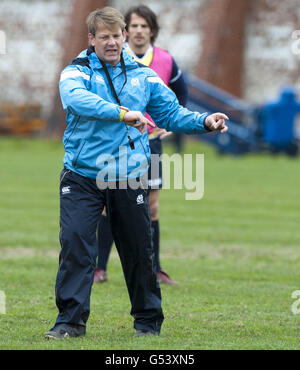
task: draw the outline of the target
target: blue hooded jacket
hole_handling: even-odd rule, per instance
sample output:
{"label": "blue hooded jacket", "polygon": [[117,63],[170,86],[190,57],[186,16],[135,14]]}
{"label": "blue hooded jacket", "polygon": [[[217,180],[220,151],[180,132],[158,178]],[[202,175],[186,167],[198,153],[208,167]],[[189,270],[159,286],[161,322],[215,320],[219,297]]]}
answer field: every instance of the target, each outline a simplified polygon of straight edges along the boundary
{"label": "blue hooded jacket", "polygon": [[[85,177],[96,179],[100,171],[107,174],[105,181],[119,181],[140,176],[147,171],[150,161],[150,153],[147,130],[142,135],[135,127],[127,126],[130,136],[134,142],[134,150],[130,148],[125,123],[120,121],[120,109],[113,95],[102,65],[92,47],[80,53],[80,54],[73,62],[62,71],[59,86],[62,103],[67,115],[66,117],[67,125],[63,138],[63,142],[65,150],[64,163],[65,167]],[[150,114],[157,126],[168,131],[183,132],[190,134],[196,134],[208,132],[203,125],[208,114],[200,114],[196,112],[192,112],[179,105],[176,95],[168,88],[153,70],[136,62],[127,52],[123,50],[122,54],[126,70],[127,81],[124,86],[125,77],[120,63],[114,66],[106,64],[116,92],[122,105],[132,110]]]}

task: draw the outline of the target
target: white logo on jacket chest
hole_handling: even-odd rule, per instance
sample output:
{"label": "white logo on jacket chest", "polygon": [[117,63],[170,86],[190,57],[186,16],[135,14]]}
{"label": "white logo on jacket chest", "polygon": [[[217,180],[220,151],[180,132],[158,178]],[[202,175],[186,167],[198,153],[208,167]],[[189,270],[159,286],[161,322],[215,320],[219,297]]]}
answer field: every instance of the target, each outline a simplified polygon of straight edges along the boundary
{"label": "white logo on jacket chest", "polygon": [[140,83],[138,78],[132,78],[131,81],[131,85],[134,86],[140,86]]}

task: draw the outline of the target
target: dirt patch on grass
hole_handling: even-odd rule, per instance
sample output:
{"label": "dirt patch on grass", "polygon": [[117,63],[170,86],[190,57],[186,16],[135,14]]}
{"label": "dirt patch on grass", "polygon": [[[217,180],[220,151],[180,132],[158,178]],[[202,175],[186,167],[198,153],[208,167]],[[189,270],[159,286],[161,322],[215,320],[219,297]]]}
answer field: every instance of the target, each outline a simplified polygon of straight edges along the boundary
{"label": "dirt patch on grass", "polygon": [[42,249],[40,250],[33,248],[21,246],[18,246],[14,247],[0,247],[0,258],[3,259],[15,259],[29,257],[43,256],[52,257],[58,257],[59,253],[59,251],[50,249]]}
{"label": "dirt patch on grass", "polygon": [[[53,249],[39,249],[22,246],[10,247],[4,247],[0,246],[0,259],[14,259],[30,257],[44,256],[45,257],[58,258],[59,254],[59,250]],[[110,257],[114,258],[119,256],[118,255],[115,249],[111,253]]]}
{"label": "dirt patch on grass", "polygon": [[[222,245],[200,244],[196,246],[186,247],[186,249],[175,247],[161,246],[160,257],[162,259],[174,258],[185,259],[209,259],[218,260],[226,258],[255,259],[262,259],[266,258],[268,260],[272,259],[290,261],[295,261],[300,259],[300,250],[299,246],[288,246],[283,247],[273,246],[255,247],[248,245]],[[16,259],[21,258],[42,256],[54,258],[58,258],[59,254],[59,249],[40,249],[22,246],[10,247],[0,247],[0,259]],[[115,246],[114,245],[109,258],[119,258]]]}
{"label": "dirt patch on grass", "polygon": [[214,259],[219,260],[225,258],[256,259],[295,261],[300,259],[300,250],[299,246],[264,246],[242,245],[222,244],[218,245],[204,244],[200,244],[196,246],[184,247],[187,249],[180,249],[179,247],[175,247],[162,246],[160,254],[162,259],[165,258],[179,258],[186,259],[184,258]]}

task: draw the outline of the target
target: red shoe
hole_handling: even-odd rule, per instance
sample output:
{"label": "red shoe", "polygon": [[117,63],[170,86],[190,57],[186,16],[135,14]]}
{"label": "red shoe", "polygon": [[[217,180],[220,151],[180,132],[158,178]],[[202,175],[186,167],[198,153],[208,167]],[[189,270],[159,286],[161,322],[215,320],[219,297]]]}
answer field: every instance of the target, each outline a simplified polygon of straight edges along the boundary
{"label": "red shoe", "polygon": [[94,283],[103,283],[108,281],[107,272],[104,270],[97,268],[96,269],[94,275]]}
{"label": "red shoe", "polygon": [[162,270],[158,270],[157,273],[157,278],[158,282],[165,284],[176,285],[179,283],[173,280],[172,280],[166,272]]}

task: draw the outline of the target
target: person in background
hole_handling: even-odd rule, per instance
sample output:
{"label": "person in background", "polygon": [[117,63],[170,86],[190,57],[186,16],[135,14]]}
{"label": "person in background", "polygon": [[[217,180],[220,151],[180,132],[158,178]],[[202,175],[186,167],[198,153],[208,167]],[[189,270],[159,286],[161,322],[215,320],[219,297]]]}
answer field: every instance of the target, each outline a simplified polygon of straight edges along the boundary
{"label": "person in background", "polygon": [[[156,14],[148,7],[144,5],[139,5],[130,8],[125,15],[125,19],[127,34],[127,41],[124,45],[125,50],[138,62],[151,68],[159,75],[166,85],[170,87],[176,95],[180,105],[185,106],[187,101],[188,94],[188,90],[181,71],[178,67],[173,57],[166,51],[154,45],[159,32],[159,27]],[[148,185],[150,190],[149,201],[151,216],[152,233],[154,253],[157,267],[157,278],[159,282],[167,284],[177,284],[162,268],[160,262],[160,238],[159,207],[159,191],[162,187],[162,166],[160,161],[158,164],[158,171],[152,171],[151,163],[148,173]],[[97,267],[95,271],[94,282],[105,282],[108,280],[107,269],[107,264],[113,243],[113,239],[108,219],[104,213],[99,223],[98,242],[98,246],[99,250]],[[162,155],[162,145],[161,140],[170,135],[163,129],[148,127],[149,142],[152,155]],[[153,122],[150,116],[146,114],[146,117]]]}

